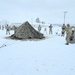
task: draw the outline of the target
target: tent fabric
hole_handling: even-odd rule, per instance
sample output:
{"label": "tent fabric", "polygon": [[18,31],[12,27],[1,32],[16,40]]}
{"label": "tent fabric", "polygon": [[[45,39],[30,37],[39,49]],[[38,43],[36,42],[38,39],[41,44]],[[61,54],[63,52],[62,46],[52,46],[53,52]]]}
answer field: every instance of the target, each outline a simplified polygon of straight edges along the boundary
{"label": "tent fabric", "polygon": [[24,23],[16,29],[16,31],[12,36],[11,34],[11,38],[22,39],[40,39],[44,38],[43,34],[39,32],[32,27],[28,21],[27,21]]}

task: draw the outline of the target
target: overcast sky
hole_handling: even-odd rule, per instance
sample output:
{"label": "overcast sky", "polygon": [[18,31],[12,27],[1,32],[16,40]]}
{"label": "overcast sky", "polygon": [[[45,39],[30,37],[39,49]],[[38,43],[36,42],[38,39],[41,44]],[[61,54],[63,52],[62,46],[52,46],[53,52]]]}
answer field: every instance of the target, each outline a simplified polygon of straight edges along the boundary
{"label": "overcast sky", "polygon": [[20,22],[18,23],[23,22],[24,22],[28,20],[29,21],[31,21],[32,18],[34,23],[35,19],[39,17],[41,21],[45,21],[47,23],[53,23],[62,24],[64,21],[64,11],[67,11],[66,16],[66,23],[75,24],[75,0],[0,0],[0,21],[2,21],[6,20],[10,22],[11,23],[16,22]]}

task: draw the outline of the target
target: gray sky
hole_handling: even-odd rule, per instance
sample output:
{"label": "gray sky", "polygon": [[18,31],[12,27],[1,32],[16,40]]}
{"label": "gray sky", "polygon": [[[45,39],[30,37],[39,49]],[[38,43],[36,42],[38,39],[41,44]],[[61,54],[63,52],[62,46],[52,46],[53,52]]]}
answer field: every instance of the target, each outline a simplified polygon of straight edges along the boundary
{"label": "gray sky", "polygon": [[2,21],[6,20],[10,22],[10,23],[15,22],[23,22],[29,20],[27,21],[31,21],[31,17],[32,18],[34,23],[35,19],[39,17],[41,21],[45,21],[47,23],[53,23],[62,24],[64,21],[64,11],[67,11],[66,16],[66,23],[75,24],[75,0],[0,0],[0,21]]}

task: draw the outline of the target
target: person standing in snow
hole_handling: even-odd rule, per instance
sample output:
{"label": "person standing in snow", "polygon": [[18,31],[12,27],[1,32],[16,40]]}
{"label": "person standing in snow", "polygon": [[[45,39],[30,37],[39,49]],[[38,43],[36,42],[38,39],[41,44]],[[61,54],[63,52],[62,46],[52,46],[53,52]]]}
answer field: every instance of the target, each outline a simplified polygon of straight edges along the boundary
{"label": "person standing in snow", "polygon": [[72,34],[72,28],[69,23],[68,25],[67,23],[66,32],[66,45],[69,45],[70,41],[70,38]]}
{"label": "person standing in snow", "polygon": [[49,34],[52,34],[52,26],[53,28],[52,24],[50,24],[49,29]]}
{"label": "person standing in snow", "polygon": [[63,24],[62,29],[61,36],[64,36],[65,35],[65,31],[66,27],[65,24]]}
{"label": "person standing in snow", "polygon": [[9,34],[10,34],[10,27],[7,23],[6,28],[6,35]]}
{"label": "person standing in snow", "polygon": [[14,27],[14,34],[16,34],[16,31],[17,27],[15,25]]}
{"label": "person standing in snow", "polygon": [[39,24],[38,29],[39,33],[41,30],[41,26]]}

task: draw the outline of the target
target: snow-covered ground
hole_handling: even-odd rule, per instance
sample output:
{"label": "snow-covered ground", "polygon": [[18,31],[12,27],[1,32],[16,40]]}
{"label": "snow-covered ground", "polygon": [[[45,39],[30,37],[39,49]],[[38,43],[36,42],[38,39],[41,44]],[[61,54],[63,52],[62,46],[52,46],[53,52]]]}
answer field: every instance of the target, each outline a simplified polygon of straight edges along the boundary
{"label": "snow-covered ground", "polygon": [[[65,45],[66,41],[65,42],[65,37],[63,37],[56,35],[56,33],[57,31],[60,36],[61,32],[61,28],[59,27],[53,27],[53,34],[51,35],[50,36],[48,32],[49,32],[48,27],[47,29],[47,35],[44,31],[44,29],[43,27],[41,32],[45,34],[44,35],[48,38],[41,40],[36,40],[32,41],[28,40],[24,41],[18,40],[5,39],[5,37],[10,36],[5,34],[5,30],[0,30],[0,47],[3,43],[7,43],[5,44],[8,45],[2,48],[0,48],[0,75],[75,75],[75,51],[74,47],[75,49],[75,44]],[[11,34],[13,34],[13,31],[11,31]]]}

